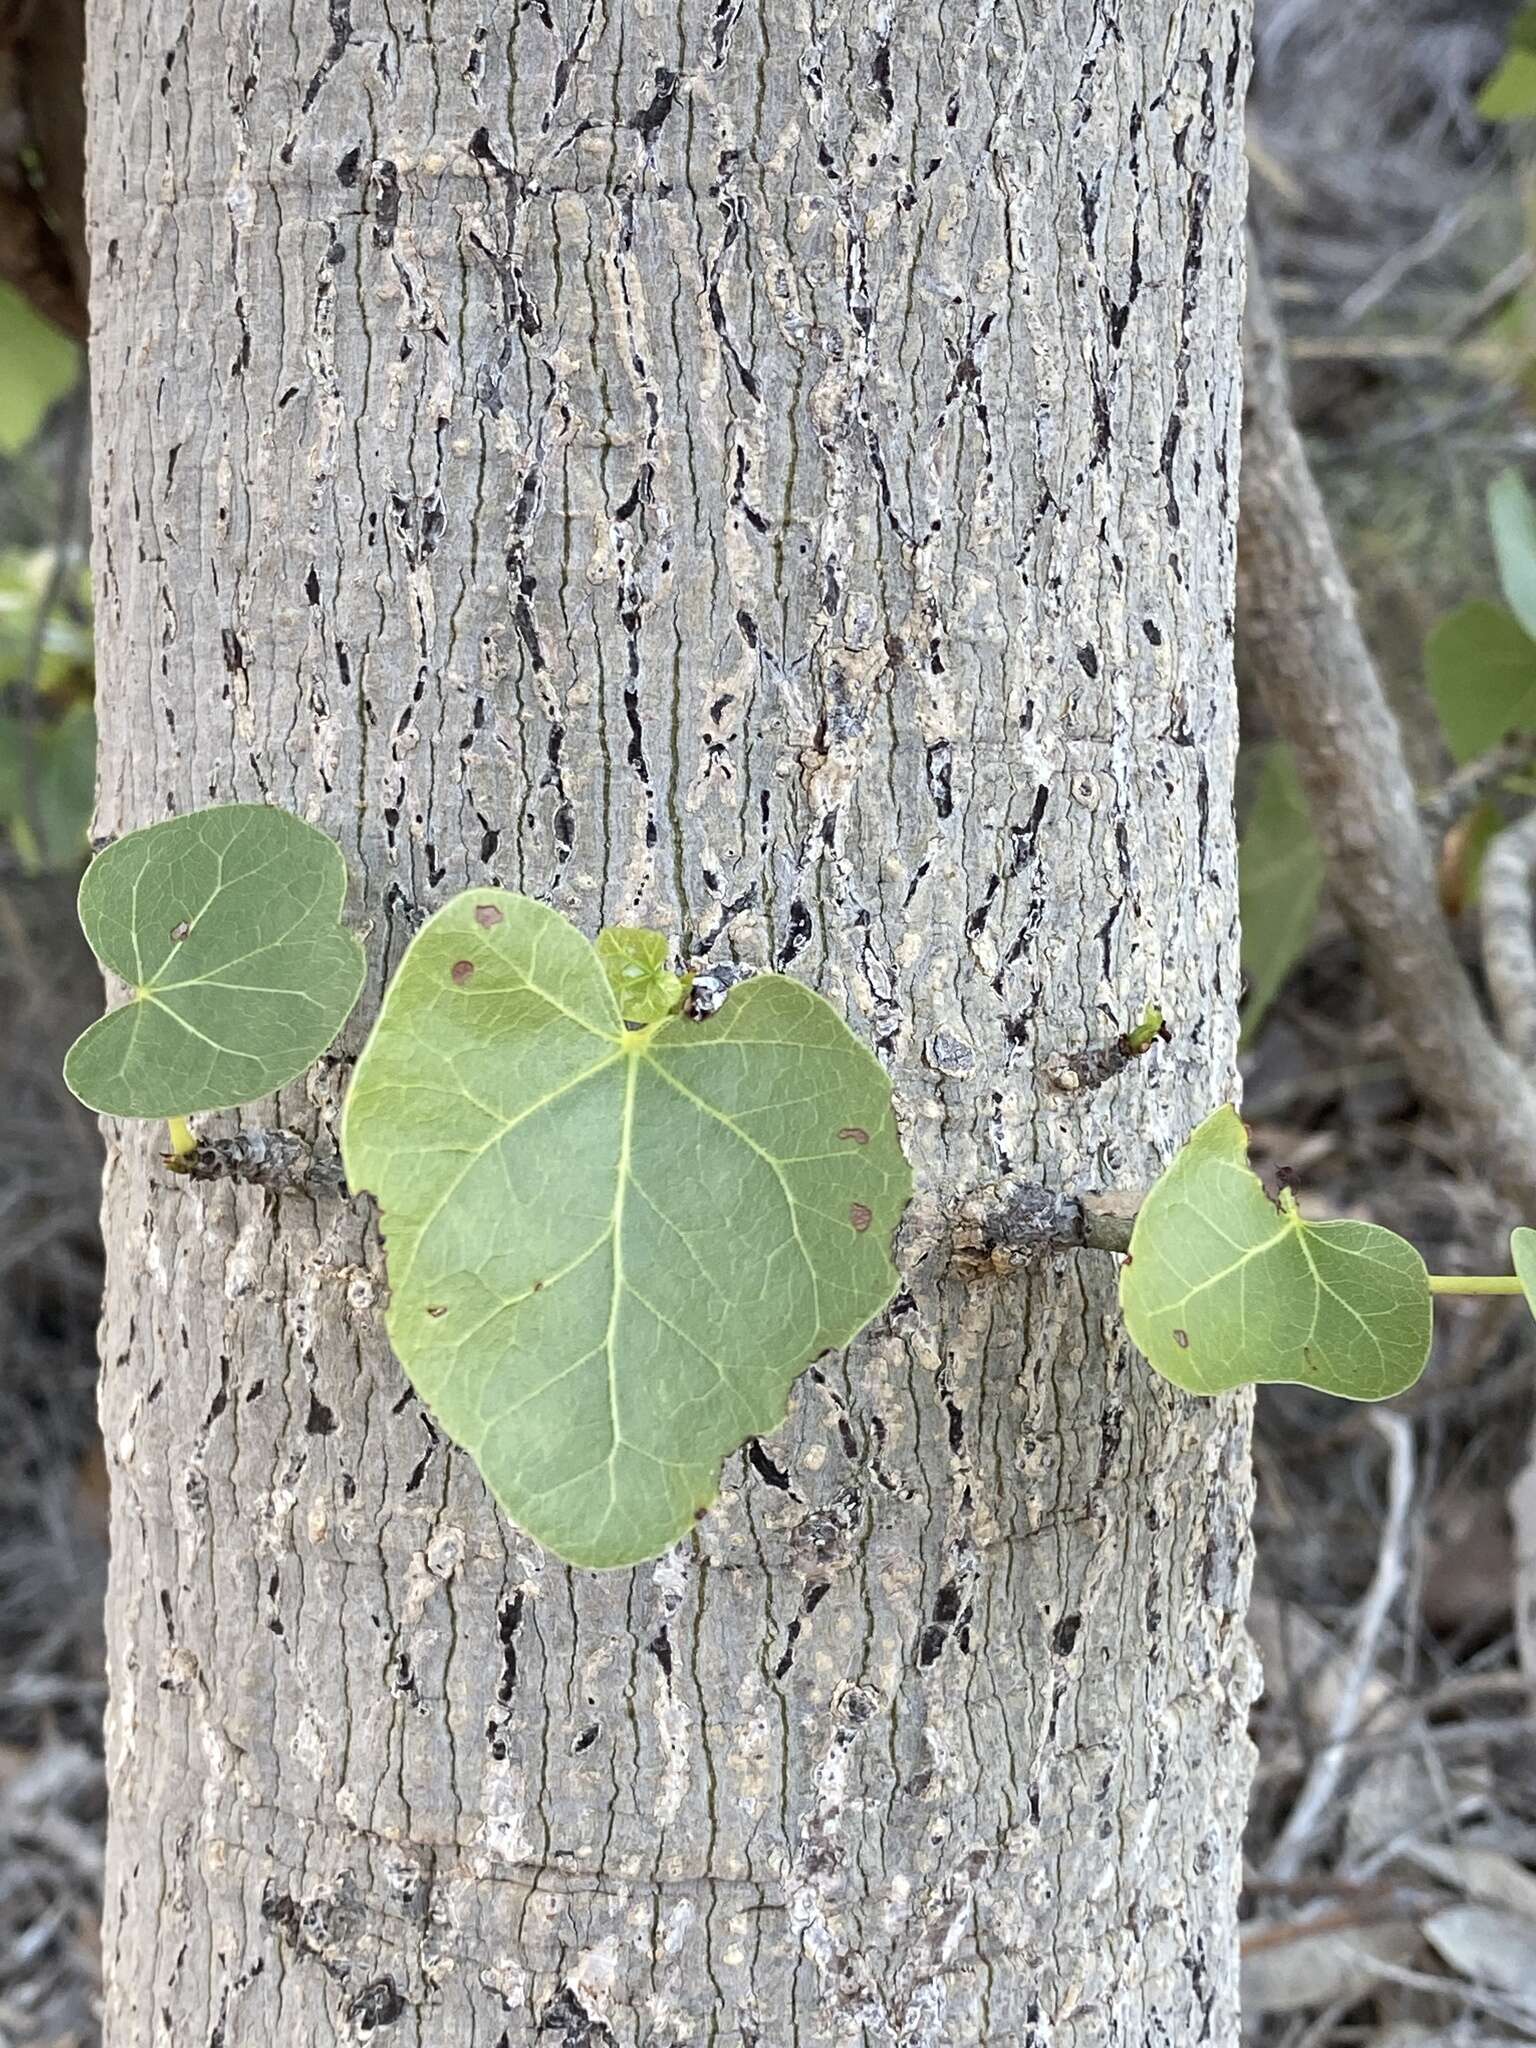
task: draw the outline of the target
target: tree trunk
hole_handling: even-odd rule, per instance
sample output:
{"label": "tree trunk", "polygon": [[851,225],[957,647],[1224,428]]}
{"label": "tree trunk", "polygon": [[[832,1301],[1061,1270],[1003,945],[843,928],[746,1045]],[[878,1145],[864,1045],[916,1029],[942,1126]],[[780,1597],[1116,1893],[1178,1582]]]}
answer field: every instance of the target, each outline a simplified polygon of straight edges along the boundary
{"label": "tree trunk", "polygon": [[[377,989],[426,909],[470,882],[527,889],[578,918],[672,926],[693,954],[783,967],[822,988],[888,1061],[923,1194],[904,1292],[863,1341],[805,1375],[787,1427],[726,1467],[723,1500],[690,1542],[652,1567],[607,1576],[562,1570],[508,1525],[408,1391],[381,1335],[382,1271],[366,1205],[169,1180],[153,1128],[112,1132],[102,1406],[114,1488],[108,2041],[297,2047],[371,2036],[457,2048],[1162,2043],[1235,2040],[1234,1897],[1246,1777],[1247,1403],[1183,1399],[1127,1350],[1107,1258],[1046,1261],[1026,1279],[966,1279],[933,1242],[940,1203],[1012,1170],[1060,1187],[1138,1186],[1233,1082],[1232,600],[1245,10],[1212,0],[994,8],[977,0],[535,0],[521,6],[91,0],[91,180],[104,833],[216,800],[270,798],[336,833],[352,866]],[[1060,1058],[1110,1040],[1157,998],[1174,1040],[1099,1087],[1062,1088]],[[332,1059],[281,1103],[290,1127],[333,1128],[347,1067]]]}

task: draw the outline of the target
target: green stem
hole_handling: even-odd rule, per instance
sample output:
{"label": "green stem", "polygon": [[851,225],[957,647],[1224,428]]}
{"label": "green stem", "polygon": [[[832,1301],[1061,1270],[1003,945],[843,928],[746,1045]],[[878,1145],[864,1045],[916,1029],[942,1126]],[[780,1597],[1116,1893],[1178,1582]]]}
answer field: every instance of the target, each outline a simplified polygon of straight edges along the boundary
{"label": "green stem", "polygon": [[185,1118],[181,1116],[172,1116],[167,1120],[172,1155],[178,1159],[190,1158],[197,1150],[197,1142]]}
{"label": "green stem", "polygon": [[1521,1281],[1516,1276],[1451,1276],[1430,1274],[1429,1279],[1430,1292],[1437,1295],[1498,1296],[1518,1296],[1524,1292]]}
{"label": "green stem", "polygon": [[1123,1043],[1126,1054],[1131,1057],[1139,1057],[1151,1048],[1164,1031],[1165,1020],[1162,1009],[1157,1004],[1150,1004],[1145,1012],[1142,1021],[1123,1035]]}

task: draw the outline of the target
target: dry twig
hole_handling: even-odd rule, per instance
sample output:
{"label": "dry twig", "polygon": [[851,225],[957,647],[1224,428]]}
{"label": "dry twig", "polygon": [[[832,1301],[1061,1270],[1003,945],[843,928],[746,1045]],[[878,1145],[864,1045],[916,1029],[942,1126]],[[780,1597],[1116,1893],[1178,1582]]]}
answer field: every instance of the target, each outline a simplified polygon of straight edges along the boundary
{"label": "dry twig", "polygon": [[1412,1425],[1402,1415],[1374,1411],[1369,1419],[1386,1440],[1390,1455],[1388,1504],[1380,1538],[1376,1568],[1359,1612],[1349,1667],[1331,1718],[1328,1740],[1319,1751],[1265,1866],[1270,1879],[1287,1880],[1295,1877],[1316,1835],[1326,1821],[1348,1758],[1365,1688],[1375,1669],[1380,1642],[1389,1614],[1405,1580],[1409,1512],[1413,1498],[1415,1463]]}

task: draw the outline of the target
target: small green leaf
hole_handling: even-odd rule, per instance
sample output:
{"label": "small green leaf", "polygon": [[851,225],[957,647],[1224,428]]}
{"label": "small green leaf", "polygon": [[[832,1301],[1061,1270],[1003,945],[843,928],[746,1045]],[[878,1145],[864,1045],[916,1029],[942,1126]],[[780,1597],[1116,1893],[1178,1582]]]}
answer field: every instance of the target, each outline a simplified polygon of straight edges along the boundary
{"label": "small green leaf", "polygon": [[1389,1230],[1357,1221],[1306,1222],[1288,1191],[1272,1202],[1247,1161],[1247,1134],[1235,1110],[1227,1106],[1205,1120],[1154,1185],[1138,1213],[1119,1285],[1129,1334],[1159,1373],[1192,1393],[1215,1394],[1247,1383],[1294,1382],[1355,1400],[1378,1400],[1400,1393],[1418,1378],[1429,1355],[1432,1298],[1424,1262],[1413,1247]]}
{"label": "small green leaf", "polygon": [[1431,630],[1426,643],[1426,675],[1449,750],[1458,763],[1470,762],[1515,732],[1536,731],[1536,643],[1507,609],[1488,602],[1474,600],[1445,615]]}
{"label": "small green leaf", "polygon": [[1536,1230],[1522,1226],[1514,1229],[1511,1234],[1510,1246],[1515,1275],[1519,1280],[1532,1315],[1536,1318]]}
{"label": "small green leaf", "polygon": [[89,1027],[66,1056],[65,1080],[79,1098],[98,1111],[125,1116],[159,1117],[232,1107],[272,1092],[300,1075],[329,1046],[355,1004],[365,972],[361,943],[339,923],[348,882],[340,849],[324,834],[281,808],[237,803],[196,812],[130,833],[106,849],[88,868],[80,890],[81,925],[100,962],[130,986],[130,1000]]}
{"label": "small green leaf", "polygon": [[1490,483],[1487,496],[1489,522],[1503,593],[1511,610],[1528,635],[1536,636],[1536,507],[1519,473],[1508,467]]}
{"label": "small green leaf", "polygon": [[656,1555],[685,1534],[714,1497],[724,1455],[782,1422],[792,1380],[821,1351],[845,1344],[889,1300],[896,1278],[888,1245],[910,1189],[884,1072],[828,1004],[794,980],[765,974],[747,982],[707,1021],[675,1017],[627,1031],[602,961],[587,940],[556,912],[520,895],[480,888],[449,902],[415,937],[392,983],[347,1095],[341,1144],[349,1182],[378,1196],[390,1279],[389,1336],[412,1383],[518,1525],[573,1564],[614,1568]]}
{"label": "small green leaf", "polygon": [[625,1023],[640,1025],[655,1023],[679,1009],[688,984],[668,967],[669,943],[664,933],[637,928],[612,927],[602,930],[595,946]]}
{"label": "small green leaf", "polygon": [[1239,873],[1242,964],[1247,990],[1243,1013],[1244,1042],[1252,1039],[1274,997],[1306,950],[1314,929],[1325,876],[1324,856],[1314,834],[1290,748],[1278,743],[1267,747],[1251,810],[1245,821],[1239,851]]}
{"label": "small green leaf", "polygon": [[31,440],[51,406],[72,388],[79,374],[81,357],[78,347],[68,337],[34,311],[26,299],[9,284],[0,284],[0,454],[15,455]]}

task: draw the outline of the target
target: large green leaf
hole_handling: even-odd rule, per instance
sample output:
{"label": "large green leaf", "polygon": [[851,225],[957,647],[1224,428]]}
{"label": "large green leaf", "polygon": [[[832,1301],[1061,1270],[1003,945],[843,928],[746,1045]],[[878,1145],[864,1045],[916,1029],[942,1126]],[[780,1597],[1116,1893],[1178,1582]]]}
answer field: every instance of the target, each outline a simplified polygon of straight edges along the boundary
{"label": "large green leaf", "polygon": [[713,1498],[725,1454],[782,1422],[791,1381],[812,1358],[847,1341],[887,1302],[896,1281],[888,1244],[910,1189],[884,1072],[825,1001],[791,979],[764,974],[735,991],[714,1017],[625,1028],[603,960],[562,916],[521,895],[474,889],[448,904],[418,933],[395,976],[346,1098],[342,1146],[349,1182],[379,1197],[390,1279],[389,1335],[411,1381],[516,1523],[571,1563],[615,1567],[656,1555],[684,1534]]}
{"label": "large green leaf", "polygon": [[1536,731],[1536,643],[1512,614],[1500,605],[1474,600],[1447,614],[1432,628],[1426,642],[1426,675],[1449,749],[1458,763],[1471,761],[1515,732]]}
{"label": "large green leaf", "polygon": [[8,284],[0,284],[0,454],[14,455],[30,440],[50,407],[71,388],[78,377],[81,358],[79,348],[57,328],[37,314],[19,292]]}
{"label": "large green leaf", "polygon": [[105,850],[88,868],[80,890],[81,924],[100,961],[129,986],[130,1000],[89,1027],[66,1056],[65,1079],[76,1094],[98,1112],[157,1118],[230,1107],[270,1093],[298,1076],[329,1046],[356,1002],[365,970],[361,944],[339,922],[347,885],[346,867],[334,842],[300,819],[275,807],[238,804],[202,810],[128,834]]}
{"label": "large green leaf", "polygon": [[1276,742],[1266,748],[1256,792],[1244,823],[1239,852],[1241,953],[1246,989],[1243,1017],[1244,1040],[1251,1040],[1271,1002],[1306,949],[1314,929],[1325,876],[1324,856],[1313,832],[1290,748]]}
{"label": "large green leaf", "polygon": [[1424,1261],[1407,1241],[1378,1226],[1352,1221],[1306,1222],[1288,1190],[1272,1201],[1248,1164],[1246,1131],[1235,1110],[1227,1106],[1205,1120],[1154,1185],[1138,1213],[1119,1285],[1130,1335],[1158,1372],[1190,1392],[1210,1395],[1252,1382],[1295,1382],[1355,1400],[1378,1400],[1401,1392],[1419,1377],[1429,1353],[1433,1305]]}

